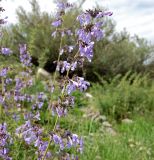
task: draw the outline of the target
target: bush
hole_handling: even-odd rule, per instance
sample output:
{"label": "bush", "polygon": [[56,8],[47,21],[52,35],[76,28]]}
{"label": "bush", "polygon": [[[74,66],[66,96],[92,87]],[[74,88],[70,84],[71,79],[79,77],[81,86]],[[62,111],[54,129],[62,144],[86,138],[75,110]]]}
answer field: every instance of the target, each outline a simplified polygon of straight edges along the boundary
{"label": "bush", "polygon": [[130,117],[134,112],[138,112],[142,113],[145,112],[150,111],[153,109],[154,103],[153,95],[154,91],[154,84],[150,84],[149,80],[147,75],[143,76],[139,74],[131,74],[131,76],[129,71],[123,78],[119,75],[116,76],[109,82],[102,80],[102,85],[98,84],[93,84],[91,91],[94,97],[92,104],[99,108],[100,112],[104,114],[112,116],[117,120],[124,118]]}

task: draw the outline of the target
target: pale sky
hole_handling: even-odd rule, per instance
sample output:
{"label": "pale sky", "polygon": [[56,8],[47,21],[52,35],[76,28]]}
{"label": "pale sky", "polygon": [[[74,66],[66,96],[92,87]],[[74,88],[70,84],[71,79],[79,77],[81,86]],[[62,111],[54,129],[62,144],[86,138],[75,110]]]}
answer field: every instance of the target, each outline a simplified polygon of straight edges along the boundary
{"label": "pale sky", "polygon": [[[132,36],[135,34],[139,35],[141,37],[145,38],[149,41],[153,43],[154,43],[154,0],[96,0],[98,4],[99,4],[107,8],[114,13],[113,14],[112,18],[116,21],[116,30],[119,31],[123,30],[123,28],[127,28],[126,29]],[[23,6],[27,11],[30,11],[30,7],[29,0],[2,0],[1,5],[7,10],[4,12],[5,16],[8,16],[8,21],[13,23],[16,22],[16,18],[15,11],[19,6]],[[55,7],[53,4],[52,0],[38,0],[39,3],[41,7],[41,10],[44,11],[53,12]],[[95,0],[87,0],[84,5],[83,7],[87,9],[92,7],[95,3]],[[69,0],[72,2],[73,1],[74,2],[78,0]]]}

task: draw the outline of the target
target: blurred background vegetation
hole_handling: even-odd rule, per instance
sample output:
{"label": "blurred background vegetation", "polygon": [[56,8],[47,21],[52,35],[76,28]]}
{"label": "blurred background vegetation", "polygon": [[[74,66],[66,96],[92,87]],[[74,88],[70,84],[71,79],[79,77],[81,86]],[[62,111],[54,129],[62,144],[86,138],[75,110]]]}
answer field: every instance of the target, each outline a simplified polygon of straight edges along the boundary
{"label": "blurred background vegetation", "polygon": [[[115,75],[119,74],[124,75],[129,71],[133,73],[138,73],[142,74],[149,73],[153,78],[154,74],[153,72],[154,68],[154,62],[149,63],[145,64],[144,62],[149,58],[154,51],[154,46],[150,44],[144,39],[140,38],[136,35],[132,38],[126,30],[119,33],[114,30],[116,25],[113,19],[109,19],[104,19],[104,31],[105,29],[104,38],[100,42],[96,44],[94,57],[92,63],[85,63],[83,74],[84,74],[87,80],[98,83],[99,79],[97,75],[101,76],[107,80],[112,79]],[[31,12],[28,12],[21,7],[17,9],[17,16],[18,22],[7,27],[8,28],[3,28],[4,36],[2,41],[2,45],[10,47],[14,52],[14,56],[17,57],[19,53],[18,48],[18,43],[25,43],[28,45],[29,51],[33,58],[33,63],[48,70],[49,71],[53,72],[55,68],[53,64],[53,61],[57,60],[59,45],[60,38],[58,37],[54,39],[51,35],[55,28],[51,26],[54,16],[48,13],[40,11],[40,7],[36,0],[31,0]],[[76,8],[68,12],[65,17],[65,26],[71,28],[75,29],[78,25],[75,18],[81,10],[82,1]],[[64,39],[62,44],[73,44],[70,39]],[[1,63],[3,60],[0,56]]]}

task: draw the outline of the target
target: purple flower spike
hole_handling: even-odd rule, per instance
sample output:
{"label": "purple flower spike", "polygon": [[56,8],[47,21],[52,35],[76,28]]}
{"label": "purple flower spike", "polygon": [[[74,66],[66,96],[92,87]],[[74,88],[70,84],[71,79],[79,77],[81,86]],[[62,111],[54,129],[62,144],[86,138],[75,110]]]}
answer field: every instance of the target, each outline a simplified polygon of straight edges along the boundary
{"label": "purple flower spike", "polygon": [[8,156],[9,151],[7,147],[12,140],[10,136],[7,131],[7,127],[6,123],[2,123],[4,124],[0,124],[0,159],[10,160],[13,158],[9,157]]}
{"label": "purple flower spike", "polygon": [[25,44],[21,44],[19,45],[20,55],[20,61],[21,61],[23,65],[27,66],[31,66],[31,58],[28,52],[27,51],[27,45]]}

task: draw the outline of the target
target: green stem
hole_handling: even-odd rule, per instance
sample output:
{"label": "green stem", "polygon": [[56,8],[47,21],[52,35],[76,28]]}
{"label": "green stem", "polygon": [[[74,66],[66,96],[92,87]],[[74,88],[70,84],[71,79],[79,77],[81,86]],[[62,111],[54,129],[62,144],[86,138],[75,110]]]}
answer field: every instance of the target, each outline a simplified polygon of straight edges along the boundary
{"label": "green stem", "polygon": [[[56,76],[57,72],[55,71],[53,79],[53,85],[55,85]],[[57,61],[57,65],[58,65],[58,64],[60,60],[61,55],[60,54],[60,50],[59,53]],[[62,39],[63,37],[61,35],[60,44],[60,48],[61,50],[63,40]],[[48,125],[49,123],[49,119],[50,119],[48,115]],[[50,107],[49,109],[49,113],[50,113]],[[49,114],[49,115],[50,115],[51,114]],[[57,67],[57,66],[56,66],[56,67]]]}
{"label": "green stem", "polygon": [[[47,148],[46,149],[45,153],[42,159],[43,160],[45,160],[46,155],[49,149],[50,143],[51,145],[51,139],[52,141],[51,137],[50,135],[50,137]],[[56,127],[59,117],[57,115],[55,123],[53,130],[53,133],[55,131]]]}
{"label": "green stem", "polygon": [[[2,82],[2,96],[4,99],[5,97],[3,97],[4,96],[4,80],[3,76],[1,80]],[[0,116],[3,120],[3,107],[4,106],[0,105]]]}
{"label": "green stem", "polygon": [[2,77],[1,81],[2,79],[2,96],[4,93],[4,78]]}
{"label": "green stem", "polygon": [[[57,72],[55,70],[53,81],[53,85],[55,82]],[[60,49],[59,52],[57,63],[57,66],[60,60],[61,54],[60,53]],[[61,35],[60,44],[60,48],[61,50],[63,39],[63,37]]]}
{"label": "green stem", "polygon": [[[45,160],[46,155],[49,149],[51,142],[52,138],[51,140],[51,135],[50,138],[48,142],[48,146],[47,147],[44,155],[42,159],[43,160]],[[58,116],[58,115],[57,116],[53,130],[54,133],[59,117]],[[61,94],[62,99],[64,96],[65,91],[66,87],[66,83],[65,83],[63,92]],[[56,74],[58,72],[55,71],[53,80],[53,84],[55,84]],[[59,52],[57,63],[57,66],[60,60],[61,55],[60,54],[60,50]],[[67,72],[66,78],[67,77],[69,76],[69,74],[71,67],[70,67],[68,71]],[[61,38],[60,44],[60,48],[61,50],[62,44],[62,36]],[[78,50],[74,57],[75,59],[77,55],[78,55],[79,51],[80,50]]]}
{"label": "green stem", "polygon": [[[45,160],[46,155],[49,149],[49,147],[51,143],[51,135],[50,138],[48,142],[48,146],[47,147],[44,155],[42,159],[43,160]],[[56,76],[57,72],[55,70],[53,81],[54,86],[55,84]],[[56,121],[54,126],[53,130],[54,132],[58,121],[58,119],[59,118],[57,115]],[[60,50],[59,50],[58,60],[57,61],[57,66],[60,60],[61,54],[60,55]],[[61,50],[62,44],[63,37],[61,36],[60,44],[60,48]],[[49,124],[49,120],[48,118],[48,122]],[[63,27],[63,26],[62,25],[62,27]]]}

